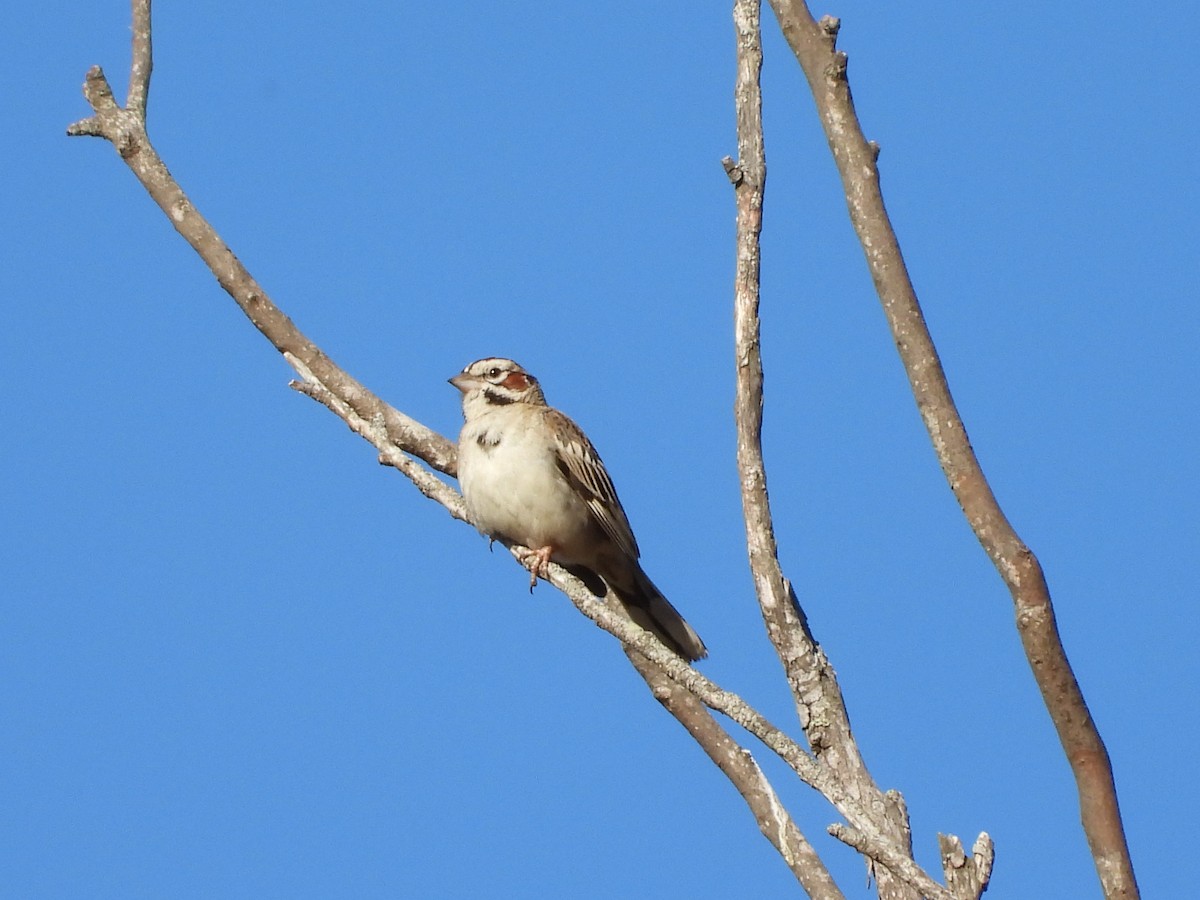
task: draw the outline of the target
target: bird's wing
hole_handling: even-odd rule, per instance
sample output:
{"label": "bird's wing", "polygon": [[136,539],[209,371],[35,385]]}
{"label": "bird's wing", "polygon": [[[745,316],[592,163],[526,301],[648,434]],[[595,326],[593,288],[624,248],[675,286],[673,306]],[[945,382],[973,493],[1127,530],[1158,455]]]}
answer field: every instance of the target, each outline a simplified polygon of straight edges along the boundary
{"label": "bird's wing", "polygon": [[547,413],[550,419],[556,447],[558,468],[576,493],[584,500],[595,520],[621,551],[636,561],[640,555],[632,530],[604,465],[594,447],[580,428],[566,416],[549,407]]}

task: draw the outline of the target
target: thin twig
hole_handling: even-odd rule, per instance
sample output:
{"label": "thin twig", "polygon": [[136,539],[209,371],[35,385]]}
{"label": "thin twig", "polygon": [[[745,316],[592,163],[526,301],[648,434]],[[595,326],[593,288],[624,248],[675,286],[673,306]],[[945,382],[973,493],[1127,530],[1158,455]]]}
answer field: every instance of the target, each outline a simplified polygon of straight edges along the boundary
{"label": "thin twig", "polygon": [[471,524],[461,494],[431,473],[393,443],[381,417],[370,420],[363,419],[357,412],[317,381],[301,362],[285,351],[284,355],[305,380],[293,380],[288,386],[323,405],[346,422],[352,431],[372,444],[379,452],[379,463],[393,467],[409,478],[421,493],[446,508],[453,517]]}
{"label": "thin twig", "polygon": [[877,166],[878,147],[866,140],[857,117],[846,73],[846,55],[836,50],[839,21],[828,17],[816,22],[804,0],[769,0],[785,36],[805,73],[842,181],[850,213],[919,410],[945,476],[972,529],[1011,593],[1020,637],[1031,668],[1074,774],[1080,799],[1081,818],[1105,895],[1110,900],[1134,900],[1139,894],[1124,832],[1109,757],[1067,658],[1057,628],[1049,591],[1039,562],[1008,522],[984,475],[955,404],[883,202]]}
{"label": "thin twig", "polygon": [[824,863],[799,829],[749,751],[737,743],[693,694],[674,681],[655,665],[636,651],[626,648],[626,655],[650,688],[653,695],[688,731],[710,758],[730,780],[746,802],[762,833],[776,848],[812,900],[845,900]]}
{"label": "thin twig", "polygon": [[[152,145],[146,132],[145,108],[119,108],[101,68],[93,67],[86,76],[84,91],[95,115],[69,126],[68,135],[102,136],[113,143],[120,155],[178,231],[204,261],[220,283],[256,327],[287,360],[304,364],[303,378],[317,382],[341,400],[363,420],[381,423],[392,443],[405,452],[419,458],[438,471],[454,475],[457,453],[454,443],[388,405],[334,363],[319,347],[309,340],[275,304],[183,192]],[[150,3],[145,0],[133,0],[134,52],[149,54],[151,48],[149,15]],[[147,55],[131,77],[131,96],[144,101],[152,65]]]}
{"label": "thin twig", "polygon": [[[956,899],[914,863],[906,841],[898,841],[878,825],[878,808],[872,805],[874,798],[860,796],[855,785],[848,787],[842,784],[823,763],[815,760],[795,741],[737,695],[722,688],[673,653],[652,634],[642,629],[615,608],[593,596],[582,582],[560,566],[552,563],[547,568],[548,580],[567,595],[576,608],[602,628],[619,639],[628,651],[633,650],[645,657],[677,684],[681,685],[708,707],[723,714],[757,738],[791,767],[802,781],[822,794],[848,821],[851,834],[862,835],[861,850],[870,859],[886,867],[877,870],[882,897],[927,897],[939,900]],[[516,559],[528,556],[529,550],[514,545],[506,544]]]}
{"label": "thin twig", "polygon": [[147,105],[153,62],[151,24],[151,0],[133,0],[132,23],[132,58],[131,73],[127,97],[126,108],[145,124],[147,112]]}
{"label": "thin twig", "polygon": [[[740,480],[750,567],[768,636],[779,655],[800,714],[800,720],[814,753],[847,791],[857,797],[867,817],[855,823],[860,830],[870,831],[879,845],[901,848],[887,859],[908,859],[902,872],[877,855],[870,858],[888,865],[904,883],[914,884],[910,876],[913,868],[909,825],[902,804],[880,790],[870,776],[851,732],[849,718],[833,669],[809,631],[795,595],[779,564],[761,442],[764,403],[760,332],[760,241],[766,173],[760,79],[762,61],[760,0],[734,0],[734,19],[737,44],[735,99],[739,159],[724,159],[725,170],[733,185],[737,210],[737,239],[734,312],[735,332],[737,461]],[[882,871],[876,872],[882,897],[912,897],[912,890]],[[936,883],[922,873],[928,884]]]}

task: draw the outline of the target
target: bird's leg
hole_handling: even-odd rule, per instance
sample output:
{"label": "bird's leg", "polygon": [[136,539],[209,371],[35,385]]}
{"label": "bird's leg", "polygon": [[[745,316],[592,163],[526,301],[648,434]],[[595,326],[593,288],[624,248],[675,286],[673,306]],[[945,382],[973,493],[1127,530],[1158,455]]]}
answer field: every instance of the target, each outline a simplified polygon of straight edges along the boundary
{"label": "bird's leg", "polygon": [[532,593],[539,577],[548,578],[547,566],[553,551],[552,546],[545,546],[536,550],[530,550],[521,557],[521,563],[531,571],[530,592]]}

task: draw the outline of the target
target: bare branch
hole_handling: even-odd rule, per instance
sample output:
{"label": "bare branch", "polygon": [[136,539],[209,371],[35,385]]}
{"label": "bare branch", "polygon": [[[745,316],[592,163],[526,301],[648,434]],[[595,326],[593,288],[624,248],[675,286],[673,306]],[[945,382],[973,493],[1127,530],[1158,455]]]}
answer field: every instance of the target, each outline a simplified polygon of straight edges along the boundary
{"label": "bare branch", "polygon": [[[762,58],[760,0],[734,0],[734,18],[737,41],[737,72],[735,95],[739,159],[722,161],[734,188],[737,211],[737,259],[735,279],[735,331],[737,455],[750,566],[768,635],[780,658],[797,704],[800,720],[814,753],[848,792],[858,797],[867,818],[855,824],[880,836],[878,841],[903,849],[892,856],[912,862],[910,829],[903,805],[880,791],[868,772],[853,738],[844,700],[831,665],[809,631],[792,586],[782,573],[773,526],[761,440],[763,416],[763,373],[760,344],[760,240],[766,173],[760,80]],[[909,897],[911,892],[885,872],[877,872],[881,896]],[[880,857],[872,855],[910,884],[916,884]]]}
{"label": "bare branch", "polygon": [[[95,115],[69,127],[68,135],[101,136],[114,144],[120,155],[178,231],[196,251],[226,290],[256,327],[289,362],[303,364],[302,377],[320,384],[365,421],[379,421],[393,444],[446,474],[455,474],[456,450],[454,443],[394,409],[346,373],[309,340],[275,304],[182,191],[151,144],[147,134],[144,109],[120,108],[101,69],[94,66],[85,79],[84,93]],[[131,92],[144,101],[151,66],[147,55],[142,69],[131,78]],[[135,24],[134,52],[150,53],[149,20]],[[149,16],[148,0],[134,0],[134,13]],[[138,28],[145,28],[145,40],[138,40]],[[136,93],[132,90],[135,83],[143,85]]]}
{"label": "bare branch", "polygon": [[132,0],[132,65],[126,105],[127,109],[145,123],[152,65],[151,0]]}
{"label": "bare branch", "polygon": [[[577,609],[622,642],[628,653],[634,650],[710,708],[723,714],[757,738],[789,765],[805,783],[822,794],[851,824],[846,833],[857,836],[856,848],[885,868],[877,869],[882,897],[926,896],[949,900],[955,899],[913,862],[907,840],[899,842],[886,830],[878,826],[878,802],[876,798],[859,796],[857,785],[844,786],[823,763],[812,758],[789,736],[776,727],[738,695],[725,690],[685,662],[650,633],[642,629],[615,608],[593,596],[582,582],[560,566],[552,563],[548,566],[549,581],[567,595]],[[517,560],[528,554],[528,549],[506,544]],[[884,798],[892,807],[904,810],[897,798],[888,795]]]}
{"label": "bare branch", "polygon": [[726,159],[722,162],[734,188],[737,211],[736,261],[734,302],[735,374],[735,423],[737,431],[737,458],[750,567],[769,636],[783,662],[794,691],[808,668],[801,663],[811,657],[812,647],[791,599],[778,557],[761,444],[763,405],[763,374],[760,350],[760,323],[759,319],[762,210],[767,172],[763,138],[760,78],[762,55],[760,28],[760,0],[735,0],[734,19],[737,42],[737,72],[734,92],[739,160]]}
{"label": "bare branch", "polygon": [[856,115],[846,72],[847,56],[835,49],[839,23],[830,17],[815,22],[804,0],[769,0],[783,32],[805,73],[842,181],[853,226],[857,232],[919,410],[947,480],[976,535],[1012,594],[1019,633],[1029,662],[1076,779],[1082,820],[1105,895],[1110,900],[1135,898],[1139,894],[1124,832],[1109,757],[1072,671],[1059,636],[1048,588],[1039,562],[1006,519],[982,471],[952,397],[883,202],[876,163],[879,148],[866,140]]}
{"label": "bare branch", "polygon": [[815,900],[843,900],[844,896],[816,852],[800,831],[749,751],[735,742],[693,694],[672,680],[660,669],[636,651],[626,648],[626,653],[633,665],[646,681],[653,695],[688,731],[741,794],[753,814],[762,833],[777,849],[808,895]]}
{"label": "bare branch", "polygon": [[352,431],[362,437],[379,450],[379,462],[397,469],[412,481],[421,493],[446,508],[454,518],[471,524],[461,494],[433,475],[395,445],[389,435],[382,416],[367,420],[316,380],[303,364],[286,351],[283,355],[306,380],[289,382],[290,387],[322,404],[345,421]]}
{"label": "bare branch", "polygon": [[[895,849],[866,833],[845,825],[835,824],[828,828],[829,833],[866,856],[882,864],[906,882],[919,890],[919,897],[935,900],[957,900],[956,896],[931,878],[906,854],[898,853]],[[881,882],[880,887],[881,896],[887,888]]]}

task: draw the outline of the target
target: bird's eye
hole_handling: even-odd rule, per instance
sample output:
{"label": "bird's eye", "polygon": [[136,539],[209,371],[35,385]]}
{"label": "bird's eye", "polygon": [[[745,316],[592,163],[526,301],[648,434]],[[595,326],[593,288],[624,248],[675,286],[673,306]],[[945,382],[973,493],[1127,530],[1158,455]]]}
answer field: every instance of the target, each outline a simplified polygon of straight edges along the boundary
{"label": "bird's eye", "polygon": [[486,376],[490,379],[494,379],[498,377],[501,373],[501,369],[498,367],[492,367],[487,371]]}

